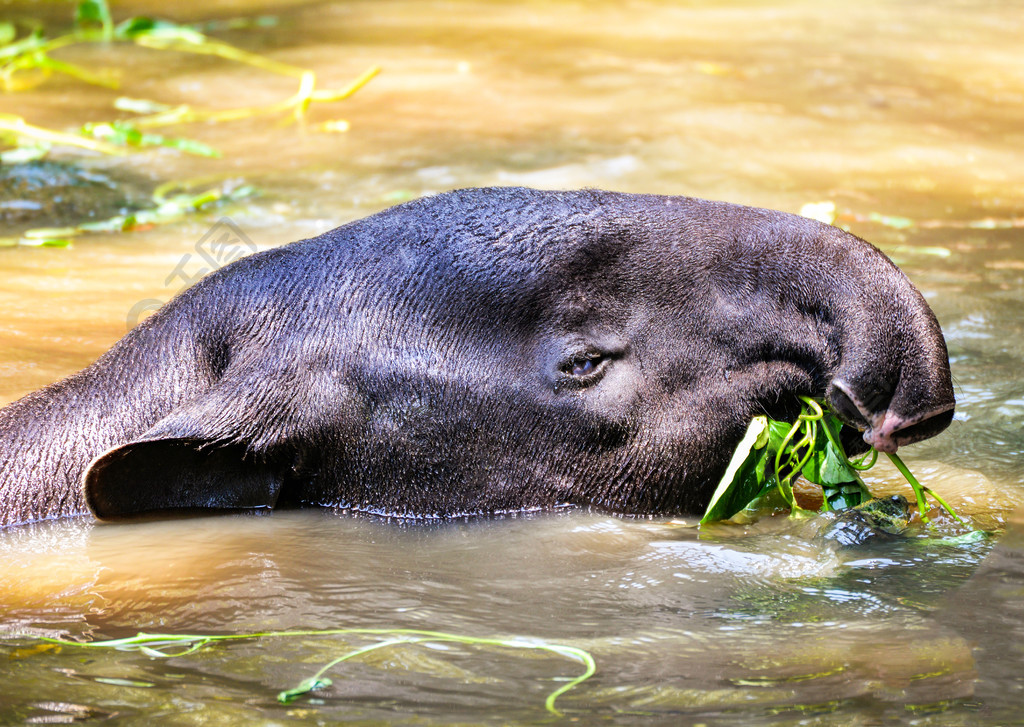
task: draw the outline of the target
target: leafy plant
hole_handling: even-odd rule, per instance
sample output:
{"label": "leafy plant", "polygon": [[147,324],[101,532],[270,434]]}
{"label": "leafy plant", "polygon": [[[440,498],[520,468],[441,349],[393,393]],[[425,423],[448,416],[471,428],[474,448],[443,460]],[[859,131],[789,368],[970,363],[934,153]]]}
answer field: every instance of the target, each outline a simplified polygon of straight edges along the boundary
{"label": "leafy plant", "polygon": [[253,196],[258,192],[255,187],[231,179],[218,185],[210,186],[200,191],[192,191],[190,183],[174,182],[159,186],[152,195],[152,207],[125,214],[116,215],[107,219],[83,222],[73,226],[63,227],[35,228],[24,231],[18,237],[0,237],[0,247],[22,246],[66,247],[70,245],[72,238],[91,232],[125,232],[146,230],[158,225],[176,222],[193,213]]}
{"label": "leafy plant", "polygon": [[[32,637],[47,643],[70,647],[115,649],[122,651],[138,651],[152,658],[171,658],[187,656],[211,644],[222,642],[276,638],[339,636],[357,636],[379,639],[373,643],[352,650],[330,661],[312,676],[301,681],[296,687],[282,691],[276,696],[279,702],[287,704],[313,691],[325,688],[333,682],[324,674],[338,664],[376,650],[406,645],[430,643],[456,643],[484,647],[497,647],[507,649],[541,651],[564,657],[583,664],[585,669],[582,674],[570,679],[547,695],[544,709],[556,716],[563,716],[554,704],[560,696],[584,682],[596,673],[596,664],[591,654],[581,648],[534,639],[510,638],[481,638],[428,630],[355,628],[301,631],[286,631],[243,634],[202,635],[198,634],[158,634],[140,633],[135,636],[121,639],[81,642],[45,637]],[[176,646],[181,647],[176,650],[167,650]]]}
{"label": "leafy plant", "polygon": [[[313,102],[336,102],[350,97],[379,73],[380,67],[373,66],[341,89],[317,89],[314,71],[277,61],[211,38],[195,27],[147,17],[133,17],[115,25],[106,0],[81,0],[76,8],[74,29],[70,33],[48,39],[40,27],[32,27],[24,37],[18,38],[17,26],[9,22],[0,22],[0,89],[12,92],[34,87],[57,72],[87,83],[113,88],[120,86],[117,77],[107,72],[99,72],[54,58],[52,54],[60,49],[77,44],[122,42],[162,51],[173,51],[215,56],[297,79],[298,91],[280,102],[262,106],[218,110],[200,109],[189,104],[169,105],[154,101],[122,98],[115,102],[117,109],[142,114],[133,118],[86,125],[75,135],[31,125],[20,117],[5,113],[0,120],[0,142],[16,148],[2,152],[2,161],[11,162],[39,158],[54,144],[66,144],[99,152],[121,154],[125,147],[164,146],[203,156],[218,156],[218,152],[199,142],[144,133],[142,129],[200,121],[225,122],[260,115],[290,112],[294,121],[304,121],[307,110]],[[322,130],[338,131],[347,129],[347,124],[340,119],[317,126]]]}
{"label": "leafy plant", "polygon": [[[701,524],[731,518],[745,510],[757,511],[778,505],[788,507],[794,517],[809,513],[798,505],[793,494],[793,484],[799,476],[822,488],[822,512],[858,506],[873,498],[859,474],[876,464],[879,452],[873,448],[855,460],[848,457],[839,437],[843,423],[821,400],[801,396],[802,409],[795,422],[787,423],[760,416],[754,418],[738,446],[701,520]],[[914,490],[921,520],[929,523],[925,494],[931,495],[957,522],[964,522],[938,494],[919,483],[896,453],[886,453]]]}

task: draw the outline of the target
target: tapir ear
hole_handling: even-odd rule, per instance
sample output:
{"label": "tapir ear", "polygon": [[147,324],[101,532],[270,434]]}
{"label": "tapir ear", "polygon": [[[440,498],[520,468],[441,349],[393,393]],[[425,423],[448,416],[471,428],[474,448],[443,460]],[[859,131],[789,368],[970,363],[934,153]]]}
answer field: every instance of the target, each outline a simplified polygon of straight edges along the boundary
{"label": "tapir ear", "polygon": [[290,442],[310,439],[333,413],[342,397],[331,385],[300,385],[287,371],[254,367],[241,360],[239,371],[226,371],[217,384],[171,412],[134,440],[110,449],[93,460],[82,478],[86,504],[98,518],[105,519],[172,510],[273,508],[296,460]]}
{"label": "tapir ear", "polygon": [[269,463],[261,461],[240,444],[221,445],[198,439],[168,438],[137,440],[109,450],[95,459],[84,474],[83,484],[86,504],[99,519],[111,519],[147,513],[178,510],[273,508],[281,488],[281,477]]}

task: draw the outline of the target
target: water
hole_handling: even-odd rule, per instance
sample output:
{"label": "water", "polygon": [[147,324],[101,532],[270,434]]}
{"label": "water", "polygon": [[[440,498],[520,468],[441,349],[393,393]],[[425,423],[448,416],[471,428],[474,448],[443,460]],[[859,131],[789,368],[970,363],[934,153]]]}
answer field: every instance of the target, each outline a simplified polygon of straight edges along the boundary
{"label": "water", "polygon": [[[794,724],[807,715],[866,714],[907,719],[921,712],[977,718],[985,707],[976,701],[976,675],[1005,665],[999,654],[989,663],[971,649],[976,633],[958,628],[957,614],[993,607],[991,585],[1007,588],[981,564],[991,545],[954,546],[915,541],[846,553],[823,546],[804,527],[790,524],[774,532],[699,538],[692,527],[573,514],[411,527],[309,511],[262,517],[232,517],[95,528],[82,524],[40,524],[9,534],[4,543],[3,620],[12,629],[116,639],[136,632],[239,633],[294,629],[383,628],[438,629],[463,635],[527,637],[589,649],[599,665],[598,676],[559,700],[564,713],[591,721],[629,722],[637,716],[718,721],[737,716],[756,724]],[[74,648],[37,652],[27,640],[12,641],[5,670],[5,712],[11,720],[48,716],[54,701],[126,717],[156,715],[171,724],[282,719],[298,714],[325,721],[422,720],[428,723],[545,721],[544,699],[561,677],[581,673],[574,662],[489,648],[403,646],[336,668],[331,689],[287,708],[275,704],[274,695],[312,675],[319,666],[366,641],[350,637],[295,637],[214,646],[190,656],[161,661],[142,655]]]}
{"label": "water", "polygon": [[[1024,57],[1018,52],[1024,18],[1019,5],[957,2],[600,3],[376,2],[336,3],[178,3],[164,11],[185,22],[270,13],[276,27],[218,32],[226,40],[317,71],[322,87],[342,86],[373,63],[385,71],[348,102],[312,109],[312,121],[346,118],[348,134],[315,133],[264,118],[178,129],[222,150],[214,161],[162,151],[90,163],[143,180],[241,177],[264,190],[260,198],[144,232],[79,239],[71,249],[0,249],[0,403],[13,400],[91,362],[122,334],[136,302],[168,299],[184,284],[172,272],[224,212],[259,249],[306,237],[405,199],[454,187],[502,184],[689,194],[796,211],[807,202],[833,201],[841,223],[890,252],[929,298],[947,334],[958,397],[958,417],[947,433],[905,451],[909,466],[983,527],[1005,529],[994,541],[949,546],[920,532],[903,541],[841,551],[817,537],[820,522],[771,521],[698,533],[689,523],[621,520],[582,512],[413,526],[309,511],[93,527],[88,521],[44,523],[0,533],[0,629],[99,640],[143,631],[220,633],[349,628],[435,629],[464,635],[542,639],[590,650],[598,674],[556,701],[565,716],[583,723],[1000,725],[1017,722],[1023,704],[1024,532],[1021,416],[1024,412],[1024,246],[1022,240]],[[399,723],[470,724],[556,721],[544,708],[545,696],[583,668],[569,659],[498,648],[436,644],[392,647],[336,666],[331,686],[285,707],[274,697],[365,640],[351,635],[237,641],[166,661],[131,652],[41,647],[30,639],[4,639],[0,650],[0,723],[113,721],[171,724]],[[57,128],[110,117],[117,94],[226,108],[283,99],[295,90],[290,81],[224,61],[121,47],[69,49],[63,59],[128,68],[118,93],[56,78],[30,91],[0,97],[0,109]],[[65,23],[67,7],[14,3],[0,8],[3,18],[27,15]],[[873,481],[880,492],[898,488],[890,470]],[[123,2],[115,7],[117,18],[152,10]],[[941,521],[932,536],[958,532]]]}

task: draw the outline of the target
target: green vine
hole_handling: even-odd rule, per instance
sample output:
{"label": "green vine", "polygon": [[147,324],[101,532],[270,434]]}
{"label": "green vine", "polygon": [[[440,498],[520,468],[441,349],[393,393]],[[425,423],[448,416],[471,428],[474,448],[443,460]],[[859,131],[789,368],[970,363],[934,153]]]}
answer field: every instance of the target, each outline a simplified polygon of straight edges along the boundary
{"label": "green vine", "polygon": [[[167,137],[142,130],[195,122],[225,122],[261,115],[288,113],[292,121],[305,122],[306,114],[312,103],[336,102],[349,98],[381,71],[378,66],[371,67],[339,89],[317,89],[316,72],[252,53],[207,36],[195,27],[147,17],[133,17],[115,25],[106,0],[83,0],[77,4],[73,31],[55,38],[47,38],[40,27],[34,26],[20,39],[14,22],[0,22],[0,91],[15,92],[34,87],[56,72],[80,81],[109,88],[117,88],[120,82],[108,72],[100,72],[53,58],[53,52],[78,44],[128,43],[160,51],[172,51],[213,56],[295,79],[299,85],[295,93],[279,102],[268,105],[217,110],[197,108],[189,104],[169,105],[144,99],[118,98],[114,104],[117,109],[139,114],[132,118],[84,125],[75,133],[43,128],[13,114],[0,114],[0,143],[15,147],[0,153],[0,160],[8,164],[42,157],[54,145],[67,145],[108,154],[120,154],[130,147],[164,146],[203,156],[219,156],[217,151],[194,140]],[[319,130],[343,131],[348,128],[347,121],[335,120],[316,125]]]}
{"label": "green vine", "polygon": [[[542,651],[563,657],[582,664],[584,671],[549,693],[544,702],[545,710],[556,716],[563,716],[555,706],[558,698],[584,682],[596,673],[596,662],[588,652],[576,647],[532,639],[510,638],[479,638],[431,630],[354,628],[344,629],[278,631],[244,634],[199,635],[195,634],[160,634],[140,633],[135,636],[119,639],[84,642],[45,637],[34,637],[46,642],[67,647],[113,649],[121,651],[136,651],[153,658],[178,658],[190,655],[212,644],[224,642],[277,638],[344,636],[377,637],[378,641],[348,652],[332,660],[294,687],[277,693],[277,701],[288,704],[314,691],[328,687],[332,682],[325,674],[341,663],[381,649],[429,643],[455,643],[485,647],[497,647],[506,649]],[[175,646],[185,647],[170,651]]]}

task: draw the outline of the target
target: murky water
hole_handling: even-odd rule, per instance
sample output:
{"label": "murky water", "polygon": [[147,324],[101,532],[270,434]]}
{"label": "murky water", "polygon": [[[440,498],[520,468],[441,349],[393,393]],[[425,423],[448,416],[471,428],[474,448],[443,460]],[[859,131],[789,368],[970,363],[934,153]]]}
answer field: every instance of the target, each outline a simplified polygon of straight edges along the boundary
{"label": "murky water", "polygon": [[[341,86],[374,63],[385,71],[350,101],[312,110],[312,121],[347,118],[348,134],[315,133],[261,118],[180,130],[219,148],[224,158],[210,161],[163,151],[90,163],[149,180],[241,177],[264,190],[260,198],[144,232],[79,239],[71,249],[0,249],[0,402],[7,402],[88,364],[122,334],[137,302],[168,299],[200,264],[196,245],[223,213],[260,249],[311,235],[407,198],[460,186],[515,184],[688,194],[797,211],[806,202],[833,201],[841,223],[887,250],[921,287],[946,330],[958,392],[958,418],[947,433],[905,452],[910,466],[984,528],[1006,528],[996,540],[954,546],[933,538],[956,532],[948,522],[900,541],[843,551],[817,537],[820,522],[775,521],[699,532],[683,523],[630,521],[577,513],[412,526],[311,511],[95,527],[84,521],[39,524],[0,533],[0,629],[98,640],[150,632],[239,633],[342,628],[431,629],[471,636],[546,640],[591,651],[598,674],[557,699],[557,708],[581,723],[999,725],[1017,722],[1024,703],[1024,515],[1011,512],[1023,500],[1024,330],[1024,125],[1024,13],[1019,3],[944,2],[520,3],[365,1],[338,4],[253,2],[178,3],[160,11],[186,22],[260,14],[277,16],[276,27],[220,31],[222,39],[317,71],[322,86]],[[183,724],[383,722],[465,724],[557,721],[543,706],[547,695],[584,669],[570,658],[506,648],[447,644],[396,645],[335,666],[332,685],[286,706],[274,700],[334,658],[373,640],[350,634],[240,640],[165,660],[130,652],[45,647],[27,638],[0,641],[0,723],[120,720]],[[0,109],[57,128],[110,117],[117,94],[225,108],[279,100],[294,92],[292,82],[223,61],[120,47],[68,49],[66,60],[127,68],[118,93],[57,78],[29,92],[0,96]],[[66,17],[66,5],[0,5],[0,16]],[[117,18],[152,11],[141,4],[115,3]],[[875,476],[880,489],[896,487],[886,472]]]}

